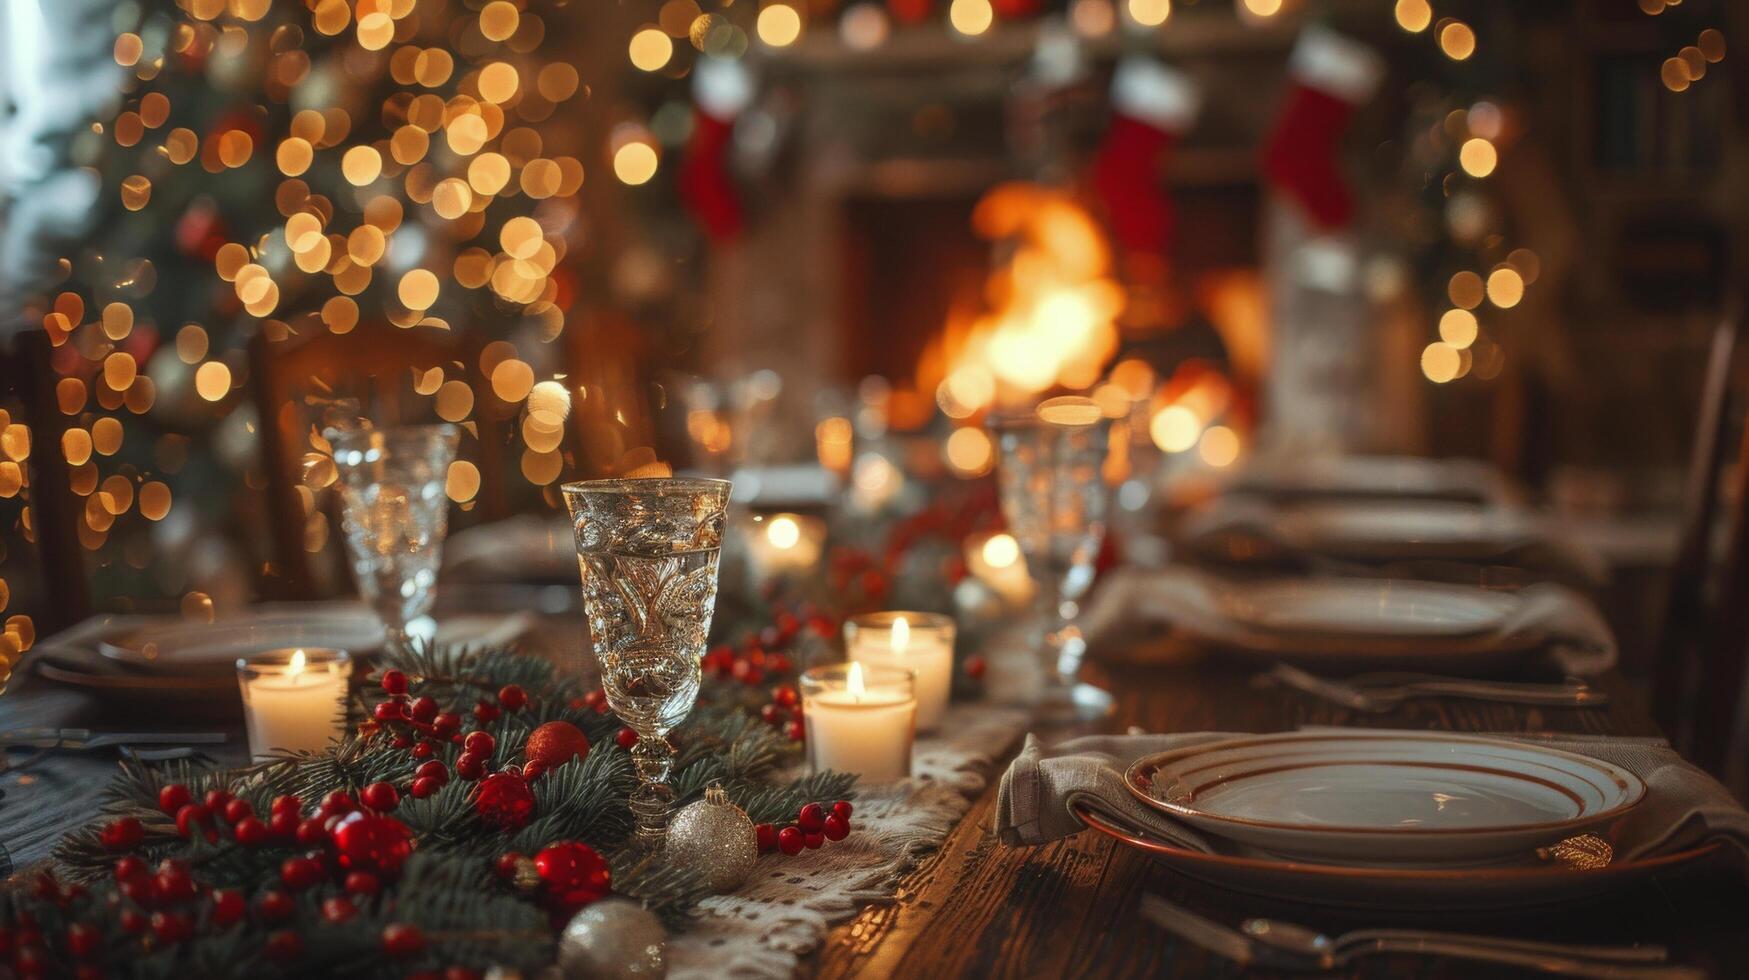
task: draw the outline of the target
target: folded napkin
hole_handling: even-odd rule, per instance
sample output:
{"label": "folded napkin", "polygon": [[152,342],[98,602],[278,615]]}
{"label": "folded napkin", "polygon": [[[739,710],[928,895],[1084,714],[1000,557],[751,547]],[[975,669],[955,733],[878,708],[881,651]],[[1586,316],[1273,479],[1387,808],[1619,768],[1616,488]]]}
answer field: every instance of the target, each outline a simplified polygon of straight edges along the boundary
{"label": "folded napkin", "polygon": [[1299,637],[1255,629],[1222,613],[1225,597],[1266,583],[1262,580],[1232,581],[1193,568],[1177,566],[1161,569],[1122,568],[1109,573],[1090,600],[1080,623],[1090,645],[1097,647],[1110,638],[1148,623],[1169,626],[1215,645],[1274,659],[1292,659],[1303,654],[1307,667],[1335,663],[1364,668],[1460,670],[1466,664],[1504,660],[1519,652],[1529,652],[1560,673],[1578,676],[1597,675],[1615,664],[1618,654],[1614,634],[1595,606],[1577,591],[1549,582],[1511,592],[1522,604],[1495,629],[1471,636],[1432,636],[1409,639],[1362,635]]}
{"label": "folded napkin", "polygon": [[[1213,853],[1219,843],[1135,799],[1124,786],[1123,773],[1138,757],[1233,737],[1234,733],[1200,733],[1082,737],[1046,748],[1031,734],[999,784],[994,830],[1006,845],[1037,845],[1080,832],[1086,827],[1073,810],[1083,805],[1116,824],[1187,849]],[[1565,735],[1503,736],[1597,758],[1634,772],[1648,783],[1648,796],[1616,822],[1596,831],[1611,842],[1618,860],[1684,851],[1712,839],[1724,840],[1738,857],[1740,866],[1749,869],[1749,815],[1716,780],[1686,762],[1663,743],[1644,739]]]}

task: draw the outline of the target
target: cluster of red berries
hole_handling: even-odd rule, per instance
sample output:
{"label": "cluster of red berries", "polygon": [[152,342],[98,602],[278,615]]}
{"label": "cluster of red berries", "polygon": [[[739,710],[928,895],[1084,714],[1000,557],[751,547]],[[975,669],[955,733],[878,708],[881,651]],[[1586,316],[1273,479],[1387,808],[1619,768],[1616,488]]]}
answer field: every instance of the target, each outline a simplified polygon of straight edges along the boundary
{"label": "cluster of red berries", "polygon": [[777,613],[772,624],[756,632],[747,634],[738,644],[722,644],[713,648],[702,658],[701,665],[707,676],[730,679],[752,686],[763,684],[770,677],[788,675],[796,669],[795,647],[810,636],[827,641],[836,636],[839,626],[837,621],[804,605],[796,610]]}
{"label": "cluster of red berries", "polygon": [[805,849],[820,848],[827,840],[836,841],[844,839],[850,833],[850,820],[853,810],[852,805],[847,801],[840,800],[827,807],[819,803],[809,803],[801,808],[794,823],[779,827],[770,823],[762,823],[755,826],[759,852],[766,853],[776,850],[792,857]]}
{"label": "cluster of red berries", "polygon": [[[360,726],[360,735],[368,735],[383,731],[389,732],[393,746],[411,749],[415,758],[430,758],[442,742],[461,743],[463,719],[457,713],[441,711],[438,702],[429,696],[409,697],[409,680],[401,670],[388,670],[381,676],[380,684],[387,697],[372,707],[372,720]],[[512,684],[501,687],[495,698],[482,698],[475,705],[472,713],[477,723],[487,724],[498,719],[504,711],[517,712],[528,704],[528,695],[519,685]]]}
{"label": "cluster of red berries", "polygon": [[851,598],[851,607],[877,605],[888,596],[891,588],[891,579],[887,569],[868,551],[848,546],[839,546],[832,549],[828,558],[828,584],[834,594]]}
{"label": "cluster of red berries", "polygon": [[802,742],[806,738],[803,711],[797,689],[791,684],[780,684],[771,689],[771,701],[760,708],[760,717],[765,724],[782,730],[791,741]]}

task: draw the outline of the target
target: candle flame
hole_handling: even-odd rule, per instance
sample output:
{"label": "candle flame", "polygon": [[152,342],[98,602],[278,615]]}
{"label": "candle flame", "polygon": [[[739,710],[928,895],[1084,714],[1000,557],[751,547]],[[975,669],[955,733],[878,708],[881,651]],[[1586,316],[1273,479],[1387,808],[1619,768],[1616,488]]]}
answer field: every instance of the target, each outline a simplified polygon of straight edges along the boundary
{"label": "candle flame", "polygon": [[288,670],[288,675],[294,677],[298,676],[304,672],[306,668],[306,657],[305,652],[301,649],[297,649],[293,653],[289,661]]}
{"label": "candle flame", "polygon": [[1007,533],[999,533],[989,538],[983,545],[982,556],[992,568],[1004,568],[1013,564],[1020,556],[1018,543],[1012,535]]}
{"label": "candle flame", "polygon": [[790,516],[778,516],[769,523],[766,530],[768,541],[776,548],[783,550],[791,549],[798,544],[801,536],[799,523]]}
{"label": "candle flame", "polygon": [[891,638],[891,646],[894,654],[904,654],[908,648],[910,628],[908,622],[902,615],[895,619],[892,629]]}
{"label": "candle flame", "polygon": [[847,676],[847,691],[851,696],[859,701],[865,696],[866,691],[860,662],[852,661]]}

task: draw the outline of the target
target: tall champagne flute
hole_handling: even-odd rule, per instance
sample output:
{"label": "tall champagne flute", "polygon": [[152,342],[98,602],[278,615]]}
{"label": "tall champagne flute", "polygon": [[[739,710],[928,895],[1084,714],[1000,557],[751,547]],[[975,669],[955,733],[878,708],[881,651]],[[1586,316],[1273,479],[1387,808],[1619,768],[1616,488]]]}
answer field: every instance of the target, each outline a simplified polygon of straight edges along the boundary
{"label": "tall champagne flute", "polygon": [[445,489],[448,469],[456,456],[460,430],[452,424],[328,431],[341,494],[344,535],[354,577],[361,595],[383,621],[390,643],[400,649],[406,645],[408,624],[430,613],[447,525],[448,500]]}
{"label": "tall champagne flute", "polygon": [[651,477],[566,483],[562,488],[573,520],[585,611],[608,705],[639,737],[631,752],[640,784],[630,803],[637,822],[635,842],[646,850],[660,848],[673,795],[668,782],[674,751],[666,737],[693,709],[702,679],[701,665],[715,604],[719,559],[730,487],[726,480]]}
{"label": "tall champagne flute", "polygon": [[1077,681],[1087,644],[1075,622],[1080,603],[1093,581],[1095,560],[1105,536],[1109,496],[1101,471],[1106,455],[1109,426],[1098,406],[1089,398],[1066,396],[1047,400],[1025,414],[993,416],[988,423],[998,447],[997,485],[1003,513],[1024,557],[1029,573],[1039,586],[1038,642],[1046,661],[1047,684],[1043,698],[1047,706],[1061,706],[1085,717],[1106,714],[1113,708],[1110,693]]}

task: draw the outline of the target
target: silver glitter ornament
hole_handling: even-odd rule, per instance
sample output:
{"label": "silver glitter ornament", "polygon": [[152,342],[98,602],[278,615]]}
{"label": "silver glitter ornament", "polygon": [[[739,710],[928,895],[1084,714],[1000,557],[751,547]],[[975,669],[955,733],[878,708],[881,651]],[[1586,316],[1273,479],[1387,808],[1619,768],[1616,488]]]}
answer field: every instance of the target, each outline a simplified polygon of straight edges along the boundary
{"label": "silver glitter ornament", "polygon": [[568,980],[649,980],[666,976],[665,931],[657,917],[637,902],[623,898],[607,898],[591,904],[575,915],[566,926],[559,940],[558,963],[562,976]]}
{"label": "silver glitter ornament", "polygon": [[732,890],[750,878],[758,857],[757,835],[753,823],[742,809],[731,802],[719,784],[713,782],[707,789],[703,800],[690,804],[674,815],[667,829],[665,851],[669,863],[697,870],[712,892],[722,893]]}

